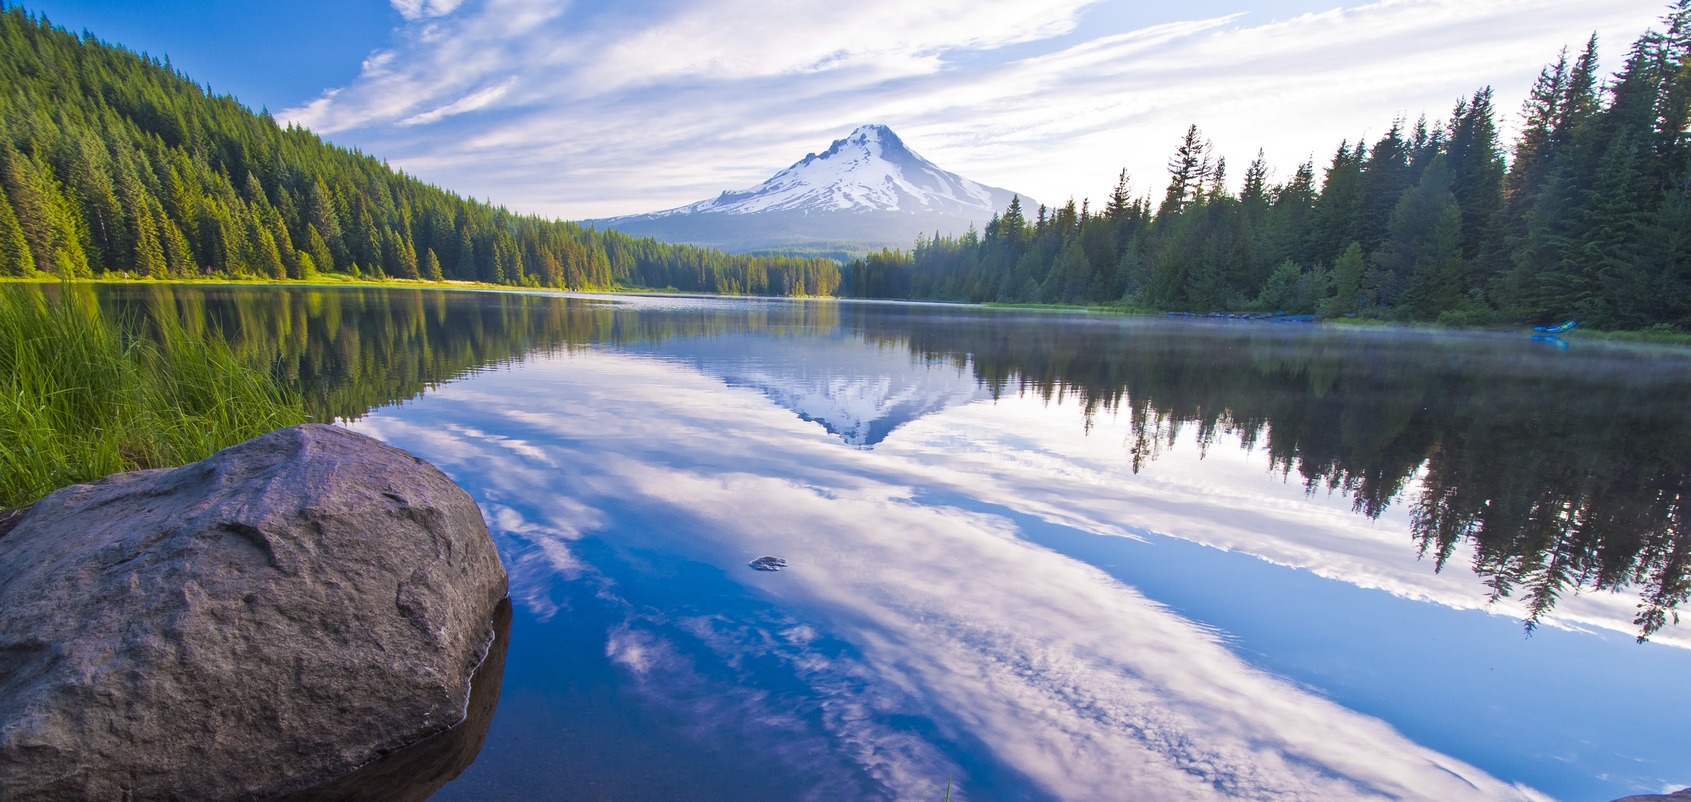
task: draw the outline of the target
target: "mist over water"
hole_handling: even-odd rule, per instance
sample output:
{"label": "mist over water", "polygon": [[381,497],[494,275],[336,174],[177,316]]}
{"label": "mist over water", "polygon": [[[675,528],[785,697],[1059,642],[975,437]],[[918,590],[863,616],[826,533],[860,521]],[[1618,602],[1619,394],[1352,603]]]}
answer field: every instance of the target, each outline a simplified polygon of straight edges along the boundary
{"label": "mist over water", "polygon": [[[1691,638],[1674,617],[1687,589],[1686,485],[1691,473],[1691,359],[1679,351],[1574,341],[1565,351],[1520,336],[1189,322],[893,304],[575,297],[414,290],[124,287],[103,290],[102,304],[132,319],[175,313],[217,328],[297,383],[315,416],[341,420],[436,463],[479,500],[511,573],[515,614],[500,707],[479,760],[436,799],[937,799],[949,777],[957,799],[1601,799],[1691,784],[1691,764],[1666,726],[1690,709]],[[759,556],[786,558],[786,571],[752,571]]]}

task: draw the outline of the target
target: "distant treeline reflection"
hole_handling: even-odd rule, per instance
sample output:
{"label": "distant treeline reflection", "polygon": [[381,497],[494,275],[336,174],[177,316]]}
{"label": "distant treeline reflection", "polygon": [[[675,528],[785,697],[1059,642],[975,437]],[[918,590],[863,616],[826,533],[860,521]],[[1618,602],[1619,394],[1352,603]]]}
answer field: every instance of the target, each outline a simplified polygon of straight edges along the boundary
{"label": "distant treeline reflection", "polygon": [[279,376],[298,389],[313,420],[355,419],[376,408],[404,401],[442,383],[539,354],[602,345],[649,342],[741,332],[838,326],[837,305],[752,304],[719,313],[644,314],[617,302],[524,293],[372,287],[354,288],[195,286],[159,284],[103,286],[102,298],[113,315],[139,324],[173,313],[191,330],[215,329],[231,342],[237,353],[272,363]]}
{"label": "distant treeline reflection", "polygon": [[1684,400],[1691,397],[1691,358],[1644,351],[1619,357],[1546,352],[1538,359],[1512,343],[1431,333],[1321,330],[1245,324],[1212,326],[823,301],[655,302],[674,309],[656,314],[653,305],[511,293],[397,289],[209,288],[131,285],[105,288],[105,304],[132,321],[172,312],[192,326],[215,327],[242,353],[267,358],[299,390],[315,419],[354,418],[453,379],[535,353],[737,334],[783,337],[844,333],[966,369],[995,393],[1076,399],[1089,425],[1099,413],[1129,416],[1131,469],[1142,470],[1186,430],[1207,450],[1225,433],[1266,452],[1274,468],[1316,490],[1343,492],[1361,514],[1376,518],[1394,503],[1408,504],[1419,551],[1441,570],[1464,542],[1494,596],[1525,599],[1530,630],[1570,591],[1637,589],[1640,640],[1674,620],[1691,587],[1691,544],[1686,525],[1691,433]]}
{"label": "distant treeline reflection", "polygon": [[966,363],[993,392],[1076,397],[1089,422],[1100,412],[1130,416],[1132,469],[1139,471],[1190,426],[1205,450],[1224,432],[1238,437],[1246,448],[1263,448],[1276,470],[1299,475],[1308,488],[1343,491],[1361,514],[1376,518],[1393,502],[1408,503],[1418,549],[1441,570],[1463,542],[1472,545],[1474,569],[1497,597],[1517,596],[1526,600],[1529,631],[1570,591],[1639,589],[1637,624],[1641,641],[1673,620],[1691,588],[1691,543],[1686,524],[1691,477],[1691,422],[1684,413],[1691,394],[1691,359],[1679,357],[1600,359],[1560,353],[1525,359],[1516,344],[1426,333],[1349,332],[1332,335],[1251,324],[1211,327],[1018,320],[982,325],[907,313],[901,320],[867,319],[863,331],[872,338],[905,342],[916,357]]}

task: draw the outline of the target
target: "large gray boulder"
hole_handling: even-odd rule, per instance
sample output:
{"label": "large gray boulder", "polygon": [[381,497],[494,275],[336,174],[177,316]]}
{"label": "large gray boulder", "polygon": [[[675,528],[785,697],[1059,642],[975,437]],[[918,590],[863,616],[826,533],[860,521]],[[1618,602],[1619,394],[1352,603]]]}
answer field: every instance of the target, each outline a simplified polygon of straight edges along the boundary
{"label": "large gray boulder", "polygon": [[502,664],[500,625],[508,626],[507,578],[474,500],[434,467],[404,452],[342,428],[307,424],[274,432],[182,468],[122,474],[56,491],[34,505],[0,539],[0,800],[201,800],[422,799],[464,768],[484,737],[499,677],[483,663]]}

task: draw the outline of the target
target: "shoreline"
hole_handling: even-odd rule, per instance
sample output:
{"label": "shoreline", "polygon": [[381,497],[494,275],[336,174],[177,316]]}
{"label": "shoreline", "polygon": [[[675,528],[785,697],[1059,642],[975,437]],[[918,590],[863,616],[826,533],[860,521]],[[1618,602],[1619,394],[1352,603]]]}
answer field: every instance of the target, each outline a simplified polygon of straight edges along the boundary
{"label": "shoreline", "polygon": [[[616,287],[575,289],[499,284],[450,279],[439,281],[397,278],[372,279],[347,277],[336,274],[319,274],[310,279],[279,279],[222,277],[162,278],[107,276],[72,279],[69,284],[171,284],[225,286],[358,287],[473,290],[536,294],[619,295],[722,299],[858,302],[880,302],[1017,311],[1082,314],[1099,314],[1126,317],[1165,317],[1169,312],[1115,305],[977,303],[924,299],[879,299],[833,296],[726,294],[668,289]],[[1691,347],[1691,332],[1648,330],[1599,330],[1580,328],[1550,337],[1564,340]],[[1520,334],[1544,336],[1528,329],[1505,325],[1456,326],[1420,321],[1396,321],[1376,319],[1318,318],[1312,324],[1360,328],[1397,328],[1431,331]],[[66,283],[56,275],[39,273],[34,276],[0,276],[0,284],[51,284]],[[1201,315],[1194,319],[1211,319]]]}

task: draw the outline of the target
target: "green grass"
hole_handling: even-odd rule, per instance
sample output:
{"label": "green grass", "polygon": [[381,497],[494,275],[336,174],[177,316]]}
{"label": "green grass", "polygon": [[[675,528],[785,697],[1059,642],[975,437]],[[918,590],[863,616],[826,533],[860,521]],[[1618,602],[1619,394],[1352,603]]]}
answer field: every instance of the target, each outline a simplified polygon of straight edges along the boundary
{"label": "green grass", "polygon": [[124,471],[175,466],[202,459],[222,448],[307,419],[301,401],[262,366],[244,363],[217,334],[192,334],[171,315],[148,322],[146,336],[137,336],[138,325],[123,327],[103,316],[88,287],[62,284],[56,294],[39,285],[11,284],[0,287],[0,498],[0,509],[30,504],[54,489]]}

